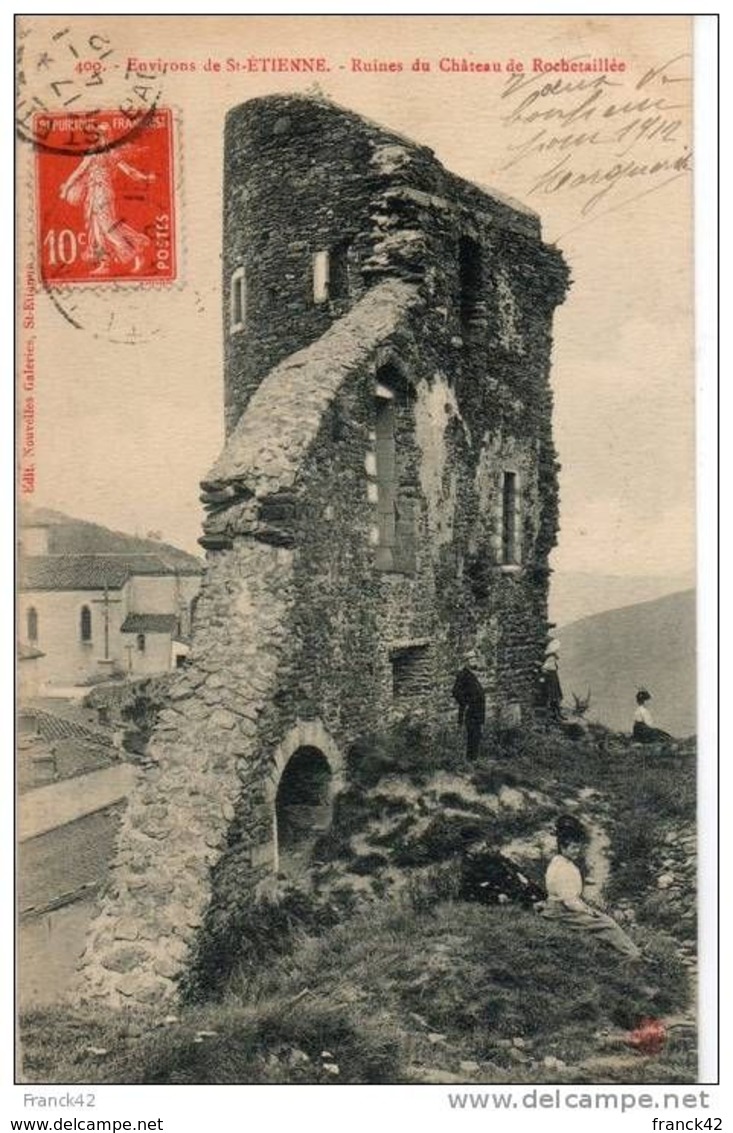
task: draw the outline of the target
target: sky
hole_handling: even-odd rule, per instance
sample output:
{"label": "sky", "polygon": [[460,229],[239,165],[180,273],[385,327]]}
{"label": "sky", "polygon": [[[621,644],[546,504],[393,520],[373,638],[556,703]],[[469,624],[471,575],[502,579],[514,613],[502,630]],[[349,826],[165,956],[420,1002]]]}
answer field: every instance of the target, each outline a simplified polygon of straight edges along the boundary
{"label": "sky", "polygon": [[[313,76],[226,71],[226,59],[322,55],[331,69],[317,78],[323,95],[431,148],[451,171],[522,201],[541,215],[544,240],[558,244],[570,266],[573,286],[555,318],[552,375],[555,438],[561,462],[561,542],[552,559],[555,570],[627,575],[668,576],[690,572],[694,563],[694,416],[691,211],[691,178],[688,171],[691,85],[690,24],[686,17],[79,17],[65,17],[80,42],[102,33],[117,60],[133,57],[168,65],[160,80],[160,102],[174,111],[179,267],[178,282],[162,290],[79,284],[51,301],[45,291],[36,296],[36,503],[132,532],[160,531],[166,540],[196,551],[201,519],[198,484],[219,453],[223,438],[220,268],[223,119],[227,109],[253,96],[312,88]],[[21,265],[33,263],[36,245],[34,149],[21,141],[19,145]],[[533,73],[534,59],[552,64],[562,60],[617,60],[626,70],[599,74]],[[31,17],[33,51],[52,39],[58,17]],[[135,344],[110,341],[110,324],[135,326]],[[500,64],[500,71],[453,70],[443,61]],[[375,61],[403,63],[400,72],[363,69]],[[203,71],[207,58],[221,62],[222,72]],[[431,64],[428,72],[411,70],[416,58]],[[72,311],[77,327],[64,318],[59,305]]]}

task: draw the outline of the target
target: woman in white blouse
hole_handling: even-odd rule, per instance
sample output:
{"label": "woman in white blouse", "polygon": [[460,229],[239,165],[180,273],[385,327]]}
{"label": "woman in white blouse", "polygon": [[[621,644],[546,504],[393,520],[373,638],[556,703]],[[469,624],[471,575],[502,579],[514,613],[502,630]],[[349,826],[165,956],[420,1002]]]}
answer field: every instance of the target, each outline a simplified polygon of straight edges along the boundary
{"label": "woman in white blouse", "polygon": [[556,822],[557,853],[550,861],[545,876],[546,900],[541,914],[548,919],[562,922],[577,930],[594,935],[598,939],[633,959],[641,958],[641,950],[611,917],[583,901],[583,878],[576,862],[581,859],[589,839],[587,831],[581,822],[572,815],[563,815]]}
{"label": "woman in white blouse", "polygon": [[664,731],[653,726],[652,715],[646,706],[651,697],[650,693],[642,687],[636,694],[636,705],[632,734],[634,739],[639,742],[648,743],[670,740],[672,737]]}

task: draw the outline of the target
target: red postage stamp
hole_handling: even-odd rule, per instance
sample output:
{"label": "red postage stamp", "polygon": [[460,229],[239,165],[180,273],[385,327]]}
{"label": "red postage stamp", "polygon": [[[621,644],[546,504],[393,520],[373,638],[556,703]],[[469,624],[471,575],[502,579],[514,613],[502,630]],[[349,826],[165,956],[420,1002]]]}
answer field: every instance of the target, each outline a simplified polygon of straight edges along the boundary
{"label": "red postage stamp", "polygon": [[45,138],[54,137],[58,144],[37,146],[36,161],[39,260],[43,279],[50,284],[116,281],[173,281],[177,275],[172,115],[170,109],[156,109],[130,130],[120,132],[118,111],[100,111],[85,117],[83,128],[89,144],[81,151],[63,144],[64,137],[79,134],[80,123],[69,114],[39,114],[35,127]]}

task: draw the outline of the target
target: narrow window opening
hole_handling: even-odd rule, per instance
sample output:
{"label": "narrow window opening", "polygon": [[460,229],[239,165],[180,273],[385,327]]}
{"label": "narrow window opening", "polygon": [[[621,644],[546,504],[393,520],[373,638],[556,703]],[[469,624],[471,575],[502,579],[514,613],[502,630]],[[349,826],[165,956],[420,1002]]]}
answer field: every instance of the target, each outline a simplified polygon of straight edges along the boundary
{"label": "narrow window opening", "polygon": [[246,313],[246,284],[244,267],[239,267],[232,274],[230,286],[230,333],[234,333],[244,329]]}
{"label": "narrow window opening", "polygon": [[36,608],[32,607],[27,610],[26,618],[27,638],[29,642],[34,643],[38,642],[39,629],[38,614]]}
{"label": "narrow window opening", "polygon": [[460,317],[464,330],[469,328],[471,323],[478,317],[482,290],[482,272],[481,249],[477,242],[469,237],[462,236],[459,243]]}
{"label": "narrow window opening", "polygon": [[343,240],[327,250],[323,249],[314,253],[312,261],[313,291],[313,302],[318,305],[331,301],[337,301],[347,298],[349,293],[348,261],[349,243]]}
{"label": "narrow window opening", "polygon": [[377,507],[377,523],[375,531],[376,565],[379,569],[404,573],[414,573],[416,561],[416,544],[415,521],[416,513],[414,471],[410,466],[413,425],[410,406],[403,378],[395,367],[387,364],[377,373],[375,393],[375,442],[373,475],[376,482],[373,486]]}
{"label": "narrow window opening", "polygon": [[80,637],[82,642],[91,642],[92,638],[92,617],[90,608],[86,605],[81,608],[80,615]]}
{"label": "narrow window opening", "polygon": [[503,473],[502,496],[502,562],[506,565],[512,565],[518,563],[518,542],[517,538],[518,526],[518,506],[517,473],[508,471]]}
{"label": "narrow window opening", "polygon": [[378,547],[378,564],[389,570],[394,564],[394,552],[396,536],[397,483],[394,396],[383,396],[390,391],[384,391],[376,397],[376,469],[377,491]]}
{"label": "narrow window opening", "polygon": [[137,649],[140,653],[145,652],[146,646],[146,638],[144,633],[139,633],[137,636]]}
{"label": "narrow window opening", "polygon": [[398,700],[409,699],[423,695],[430,695],[433,685],[433,676],[432,655],[428,643],[414,644],[393,649],[390,654],[392,670],[393,699]]}
{"label": "narrow window opening", "polygon": [[320,250],[314,253],[312,266],[313,276],[313,299],[315,304],[323,304],[329,299],[330,260],[329,250]]}
{"label": "narrow window opening", "polygon": [[331,249],[329,291],[331,300],[339,300],[347,298],[349,293],[348,262],[349,243],[343,240]]}

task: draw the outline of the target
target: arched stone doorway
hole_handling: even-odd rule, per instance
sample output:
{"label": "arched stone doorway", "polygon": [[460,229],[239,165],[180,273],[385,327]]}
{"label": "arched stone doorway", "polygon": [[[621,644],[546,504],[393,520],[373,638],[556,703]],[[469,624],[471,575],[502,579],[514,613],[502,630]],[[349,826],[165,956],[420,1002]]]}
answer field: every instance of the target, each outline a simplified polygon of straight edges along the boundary
{"label": "arched stone doorway", "polygon": [[320,721],[300,722],[285,738],[275,753],[269,796],[273,822],[272,859],[273,871],[294,879],[301,876],[309,868],[311,851],[318,837],[330,827],[333,799],[342,786],[343,762],[339,751]]}
{"label": "arched stone doorway", "polygon": [[275,803],[275,815],[276,855],[279,872],[294,878],[308,868],[311,849],[318,837],[330,827],[332,806],[332,774],[328,761],[317,747],[305,746],[296,750],[285,767],[278,786]]}

